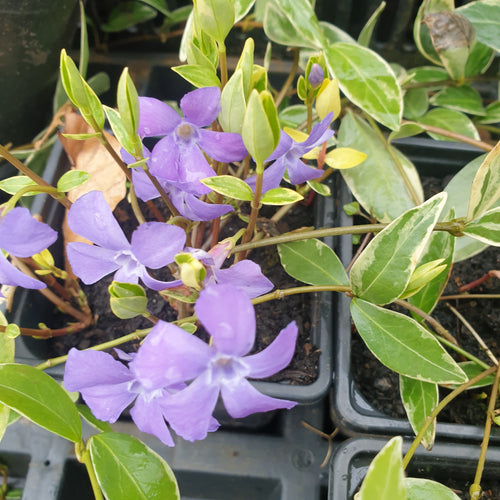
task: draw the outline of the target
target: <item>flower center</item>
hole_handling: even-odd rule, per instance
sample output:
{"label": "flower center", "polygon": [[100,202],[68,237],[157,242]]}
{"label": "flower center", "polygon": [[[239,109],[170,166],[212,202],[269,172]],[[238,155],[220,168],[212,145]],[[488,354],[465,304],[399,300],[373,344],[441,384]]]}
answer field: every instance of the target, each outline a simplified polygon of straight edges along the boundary
{"label": "flower center", "polygon": [[192,138],[194,134],[194,130],[192,126],[186,123],[183,123],[177,128],[176,132],[178,137],[186,141]]}
{"label": "flower center", "polygon": [[238,383],[240,380],[248,375],[249,369],[245,363],[240,358],[220,353],[210,362],[210,369],[212,382],[219,384],[225,384]]}
{"label": "flower center", "polygon": [[127,274],[139,275],[139,271],[141,266],[136,258],[130,250],[122,250],[115,255],[114,260]]}

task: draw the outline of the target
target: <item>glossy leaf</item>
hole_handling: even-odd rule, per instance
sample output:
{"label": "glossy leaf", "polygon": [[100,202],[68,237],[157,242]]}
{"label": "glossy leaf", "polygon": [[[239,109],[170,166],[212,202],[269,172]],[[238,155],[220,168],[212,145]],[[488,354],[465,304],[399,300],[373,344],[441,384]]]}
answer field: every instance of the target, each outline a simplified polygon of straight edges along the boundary
{"label": "glossy leaf", "polygon": [[147,298],[144,289],[139,285],[131,283],[121,283],[113,281],[108,288],[110,296],[110,306],[113,313],[120,319],[130,319],[142,314],[146,313],[147,303]]}
{"label": "glossy leaf", "polygon": [[[478,131],[471,120],[464,114],[458,111],[442,108],[434,108],[427,113],[417,121],[420,123],[437,127],[464,135],[477,140],[480,139]],[[444,136],[434,132],[427,132],[430,136],[436,140],[454,141],[454,139]]]}
{"label": "glossy leaf", "polygon": [[239,178],[227,175],[223,175],[202,179],[201,182],[214,191],[228,197],[244,201],[251,201],[253,198],[253,192],[249,185],[240,179]]}
{"label": "glossy leaf", "polygon": [[421,263],[415,270],[411,276],[410,280],[404,292],[399,298],[403,299],[411,297],[432,281],[443,273],[447,267],[442,257],[425,263]]}
{"label": "glossy leaf", "polygon": [[57,190],[61,192],[67,192],[83,184],[90,178],[90,174],[86,172],[79,170],[70,170],[61,176],[57,183]]}
{"label": "glossy leaf", "polygon": [[302,200],[303,196],[291,189],[278,187],[267,191],[263,194],[260,201],[266,205],[277,205],[279,206],[297,202]]}
{"label": "glossy leaf", "polygon": [[500,207],[497,207],[485,212],[479,219],[464,226],[463,233],[471,237],[489,245],[500,246]]}
{"label": "glossy leaf", "polygon": [[136,154],[136,147],[135,134],[131,136],[129,132],[125,126],[119,113],[114,109],[104,105],[104,110],[113,132],[120,144],[126,151],[132,155]]}
{"label": "glossy leaf", "polygon": [[405,290],[436,223],[446,200],[446,194],[439,193],[423,204],[404,213],[375,236],[352,266],[350,278],[352,291],[358,297],[380,305],[389,303],[402,295]]}
{"label": "glossy leaf", "polygon": [[185,64],[187,65],[172,67],[171,69],[197,88],[214,86],[219,88],[221,85],[220,81],[215,71],[209,71],[205,65],[195,65]]}
{"label": "glossy leaf", "polygon": [[278,251],[281,261],[282,266],[289,275],[302,282],[313,285],[322,286],[335,285],[348,285],[349,281],[343,265],[335,253],[329,246],[317,239],[308,239],[306,240],[284,243],[278,245]]}
{"label": "glossy leaf", "polygon": [[377,22],[386,5],[386,1],[382,1],[370,17],[361,31],[358,38],[358,43],[363,46],[369,47],[374,29]]}
{"label": "glossy leaf", "polygon": [[478,2],[473,2],[456,10],[472,23],[476,29],[476,35],[478,40],[484,44],[500,52],[500,5],[497,0],[483,0]]}
{"label": "glossy leaf", "polygon": [[372,461],[361,486],[360,490],[356,496],[356,500],[385,500],[406,499],[406,490],[404,473],[402,461],[402,439],[399,435],[390,440]]}
{"label": "glossy leaf", "polygon": [[112,432],[104,432],[93,436],[89,439],[88,446],[98,482],[107,500],[148,500],[152,499],[173,500],[180,500],[180,495],[176,480],[172,470],[162,458],[135,437],[124,434]]}
{"label": "glossy leaf", "polygon": [[9,363],[0,365],[0,402],[46,429],[73,442],[79,442],[81,438],[81,421],[75,406],[67,394],[52,377],[34,367],[20,364]]}
{"label": "glossy leaf", "polygon": [[139,103],[137,91],[128,71],[128,68],[124,68],[119,80],[117,91],[117,107],[124,126],[127,131],[129,136],[133,136],[137,134],[139,123]]}
{"label": "glossy leaf", "polygon": [[[420,202],[421,196],[421,187],[418,174],[414,166],[394,148],[386,144],[384,140],[361,118],[348,112],[342,121],[338,134],[338,146],[352,148],[367,155],[363,163],[352,169],[340,171],[354,196],[367,212],[373,214],[380,222],[389,222],[405,211],[417,205],[415,198]],[[396,160],[401,160],[401,170],[397,165]],[[417,191],[415,195],[411,193],[411,189]]]}
{"label": "glossy leaf", "polygon": [[322,35],[316,15],[311,4],[308,0],[276,0],[266,3],[263,24],[265,33],[270,40],[283,45],[316,49],[321,49],[324,41]]}
{"label": "glossy leaf", "polygon": [[249,96],[252,89],[252,79],[254,71],[254,42],[252,38],[248,38],[245,42],[241,55],[236,68],[236,71],[240,71],[242,76],[243,88],[244,95],[246,100]]}
{"label": "glossy leaf", "polygon": [[240,69],[235,71],[223,89],[221,99],[221,110],[219,114],[219,121],[224,132],[232,132],[241,134],[244,117],[246,109],[246,103],[243,76],[243,71]]}
{"label": "glossy leaf", "polygon": [[326,184],[320,183],[316,181],[306,181],[307,185],[314,191],[320,195],[326,197],[327,197],[331,195],[331,191],[330,187]]}
{"label": "glossy leaf", "polygon": [[461,383],[468,381],[466,375],[431,333],[417,322],[408,316],[381,307],[354,297],[351,303],[351,314],[355,325],[359,333],[370,350],[385,366],[402,375],[419,380],[438,384]]}
{"label": "glossy leaf", "polygon": [[478,91],[468,85],[463,85],[459,87],[450,87],[443,90],[436,94],[431,98],[431,102],[434,106],[438,106],[470,114],[482,116],[485,115],[485,110],[482,103],[482,99]]}
{"label": "glossy leaf", "polygon": [[418,478],[405,478],[405,485],[407,489],[407,495],[406,500],[461,500],[451,489],[440,483],[428,479]]}
{"label": "glossy leaf", "polygon": [[396,130],[400,127],[403,105],[402,92],[396,77],[387,62],[374,52],[367,48],[359,45],[344,43],[336,43],[325,48],[326,61],[330,71],[338,79],[341,90],[352,102],[378,121],[392,130]]}
{"label": "glossy leaf", "polygon": [[429,105],[429,101],[427,91],[426,89],[421,88],[419,89],[412,89],[407,91],[404,96],[404,105],[403,116],[408,119],[412,120],[417,119],[422,116],[427,112]]}
{"label": "glossy leaf", "polygon": [[[5,333],[0,333],[0,363],[14,363],[15,347],[15,343],[14,338]],[[3,437],[7,428],[11,411],[9,407],[2,404],[0,404],[0,442]],[[9,327],[8,322],[0,309],[0,326]]]}
{"label": "glossy leaf", "polygon": [[327,165],[332,168],[341,169],[347,169],[352,168],[359,165],[365,161],[368,156],[364,153],[359,151],[352,148],[341,147],[337,147],[331,151],[326,154],[324,160]]}
{"label": "glossy leaf", "polygon": [[113,432],[111,425],[107,422],[102,421],[96,418],[92,413],[90,409],[86,405],[82,404],[77,404],[76,406],[78,411],[83,418],[91,425],[95,428],[102,432]]}
{"label": "glossy leaf", "polygon": [[494,148],[487,155],[476,174],[473,181],[472,186],[467,214],[467,220],[473,221],[492,208],[498,206],[500,199],[500,142],[498,142]]}
{"label": "glossy leaf", "polygon": [[195,0],[193,10],[196,23],[199,27],[219,44],[223,44],[235,21],[235,12],[232,0]]}
{"label": "glossy leaf", "polygon": [[[426,422],[431,413],[439,403],[439,392],[436,384],[413,379],[400,375],[400,393],[403,404],[410,423],[416,435],[417,435]],[[434,442],[436,427],[436,418],[429,427],[422,439],[422,444],[426,449],[431,450]]]}
{"label": "glossy leaf", "polygon": [[[19,190],[31,185],[36,186],[38,185],[28,177],[23,175],[19,175],[7,178],[0,181],[0,190],[12,195],[17,193]],[[36,192],[36,190],[33,191]]]}

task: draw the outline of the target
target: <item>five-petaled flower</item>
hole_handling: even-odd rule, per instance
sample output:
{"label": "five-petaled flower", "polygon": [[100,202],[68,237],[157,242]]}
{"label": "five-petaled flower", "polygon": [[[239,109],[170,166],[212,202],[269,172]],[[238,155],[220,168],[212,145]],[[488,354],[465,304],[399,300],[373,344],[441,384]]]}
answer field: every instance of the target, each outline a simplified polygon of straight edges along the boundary
{"label": "five-petaled flower", "polygon": [[57,238],[57,233],[47,225],[34,219],[30,214],[28,209],[21,207],[16,207],[3,216],[0,207],[0,284],[12,286],[19,286],[30,289],[41,289],[46,287],[45,283],[30,277],[20,271],[11,264],[4,255],[2,250],[14,256],[23,258],[32,256],[40,252],[50,246]]}
{"label": "five-petaled flower", "polygon": [[78,198],[68,212],[68,224],[74,232],[96,244],[96,245],[80,242],[72,242],[67,245],[67,254],[73,272],[86,284],[92,284],[114,271],[114,280],[120,282],[137,283],[140,278],[146,286],[154,290],[160,290],[179,285],[180,281],[165,282],[157,280],[150,276],[145,267],[159,269],[173,262],[175,255],[183,250],[186,238],[184,230],[179,227],[159,222],[147,222],[140,225],[133,233],[129,243],[100,191],[91,191]]}

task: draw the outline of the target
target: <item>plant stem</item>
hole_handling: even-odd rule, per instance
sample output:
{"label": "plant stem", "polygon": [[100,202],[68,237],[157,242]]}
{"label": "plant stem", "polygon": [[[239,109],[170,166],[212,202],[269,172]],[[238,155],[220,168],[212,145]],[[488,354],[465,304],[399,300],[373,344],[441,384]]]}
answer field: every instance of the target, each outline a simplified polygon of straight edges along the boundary
{"label": "plant stem", "polygon": [[296,48],[293,49],[294,57],[292,66],[289,72],[286,80],[278,94],[275,99],[275,104],[277,108],[278,108],[286,95],[293,82],[296,75],[299,62],[299,50]]}
{"label": "plant stem", "polygon": [[[80,449],[78,454],[76,455],[80,457],[80,461],[83,462],[86,467],[92,487],[93,492],[96,500],[105,500],[103,495],[97,479],[90,455],[90,453],[83,443],[80,443]],[[75,445],[75,449],[76,447],[79,445]]]}
{"label": "plant stem", "polygon": [[468,359],[476,364],[486,370],[490,368],[490,366],[478,358],[471,354],[466,351],[457,345],[438,335],[436,335],[437,340],[465,358]]}
{"label": "plant stem", "polygon": [[486,417],[485,428],[482,442],[480,455],[477,466],[474,481],[470,488],[471,496],[471,500],[479,500],[481,492],[480,484],[482,475],[484,468],[486,456],[491,430],[492,421],[498,394],[498,390],[500,378],[500,364],[496,370],[496,376],[491,390],[491,394]]}
{"label": "plant stem", "polygon": [[228,70],[227,65],[226,48],[223,42],[219,44],[218,43],[219,59],[221,86],[221,91],[223,90],[228,80]]}
{"label": "plant stem", "polygon": [[465,293],[461,294],[457,294],[451,295],[441,296],[439,300],[447,300],[464,299],[468,299],[472,300],[477,299],[498,299],[500,298],[500,294],[470,294]]}
{"label": "plant stem", "polygon": [[480,380],[497,371],[498,367],[494,366],[474,377],[467,382],[463,384],[446,396],[436,407],[427,418],[425,423],[418,433],[412,444],[403,459],[403,467],[405,470],[421,441],[427,430],[437,416],[446,406],[449,403],[460,394]]}
{"label": "plant stem", "polygon": [[38,185],[46,188],[50,188],[56,191],[55,193],[47,189],[48,193],[57,201],[58,201],[68,209],[71,207],[71,202],[61,193],[57,192],[57,190],[43,179],[26,166],[19,160],[10,153],[4,146],[0,145],[0,156],[2,157],[10,163],[22,173],[28,177],[32,180]]}
{"label": "plant stem", "polygon": [[310,286],[294,287],[286,289],[279,289],[269,293],[256,298],[252,299],[252,303],[255,305],[269,301],[283,298],[287,296],[303,293],[324,292],[330,291],[335,292],[339,292],[343,293],[352,291],[349,286],[338,285]]}

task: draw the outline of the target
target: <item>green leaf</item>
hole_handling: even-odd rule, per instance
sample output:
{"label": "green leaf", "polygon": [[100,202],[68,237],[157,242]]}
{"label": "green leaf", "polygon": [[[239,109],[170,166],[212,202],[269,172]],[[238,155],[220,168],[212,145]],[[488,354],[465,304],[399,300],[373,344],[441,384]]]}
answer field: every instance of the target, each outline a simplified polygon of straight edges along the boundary
{"label": "green leaf", "polygon": [[485,114],[485,110],[482,103],[482,99],[478,91],[468,85],[463,85],[459,87],[450,87],[445,89],[434,95],[431,99],[431,103],[435,106],[440,106],[444,108],[455,110],[470,114],[484,116]]}
{"label": "green leaf", "polygon": [[402,439],[399,435],[390,440],[378,454],[374,458],[369,467],[358,494],[357,493],[356,500],[384,500],[407,499],[404,472],[402,461]]}
{"label": "green leaf", "polygon": [[100,137],[102,133],[98,132],[96,133],[91,133],[71,134],[63,133],[62,136],[69,139],[76,140],[86,140],[92,138]]}
{"label": "green leaf", "polygon": [[346,272],[342,263],[335,253],[329,246],[317,239],[310,239],[306,240],[278,244],[278,251],[282,266],[288,274],[296,279],[305,283],[318,286],[341,285],[346,286],[349,282]]}
{"label": "green leaf", "polygon": [[391,142],[394,140],[414,136],[424,132],[424,128],[416,123],[407,122],[402,125],[398,131],[394,131],[389,134],[388,141]]}
{"label": "green leaf", "polygon": [[[343,177],[354,196],[366,211],[382,222],[389,222],[405,211],[417,204],[414,200],[416,196],[419,202],[422,197],[419,176],[414,166],[394,148],[390,147],[363,119],[348,112],[342,121],[338,134],[338,147],[350,147],[364,153],[368,156],[363,163],[351,169],[341,171]],[[401,169],[395,161],[401,160]],[[415,190],[417,195],[412,194],[411,189]],[[408,178],[406,183],[403,175]]]}
{"label": "green leaf", "polygon": [[399,129],[401,122],[403,103],[402,92],[396,77],[387,62],[374,52],[367,48],[359,45],[344,43],[336,43],[325,48],[326,61],[330,71],[338,79],[341,90],[352,102],[378,121],[392,130]]}
{"label": "green leaf", "polygon": [[137,91],[128,71],[128,68],[124,68],[120,77],[117,90],[117,106],[123,124],[129,136],[133,136],[137,134],[139,123],[139,103]]}
{"label": "green leaf", "polygon": [[126,151],[132,155],[135,155],[136,151],[136,147],[135,134],[131,135],[124,124],[120,115],[116,110],[105,105],[103,107],[114,134],[120,144]]}
{"label": "green leaf", "polygon": [[86,172],[79,170],[72,170],[63,174],[60,178],[57,183],[57,190],[60,192],[67,192],[83,184],[90,178],[90,174]]}
{"label": "green leaf", "polygon": [[140,0],[141,2],[146,4],[154,8],[166,16],[170,16],[171,14],[167,7],[166,1],[164,0]]}
{"label": "green leaf", "polygon": [[500,5],[497,0],[481,0],[483,1],[472,2],[456,10],[470,21],[476,29],[476,36],[479,41],[497,51],[500,51]]}
{"label": "green leaf", "polygon": [[187,65],[172,67],[171,69],[197,88],[214,86],[215,87],[220,87],[221,85],[220,81],[215,71],[208,71],[206,66],[202,65]]}
{"label": "green leaf", "polygon": [[334,43],[342,42],[347,43],[357,43],[355,39],[353,38],[345,31],[332,24],[325,21],[320,21],[319,23],[322,34],[325,41],[325,47]]}
{"label": "green leaf", "polygon": [[194,14],[197,26],[201,27],[205,32],[219,44],[223,44],[235,21],[235,10],[232,0],[194,0]]}
{"label": "green leaf", "polygon": [[303,196],[291,189],[278,187],[267,191],[263,194],[260,201],[266,205],[279,205],[279,206],[297,202],[303,199]]}
{"label": "green leaf", "polygon": [[418,478],[405,478],[405,483],[407,490],[407,500],[461,500],[451,489],[440,483],[428,479]]}
{"label": "green leaf", "polygon": [[352,266],[350,278],[352,291],[358,297],[380,305],[390,303],[401,295],[405,290],[436,223],[446,200],[446,193],[439,193],[421,205],[404,213],[376,235]]}
{"label": "green leaf", "polygon": [[485,109],[485,116],[480,118],[478,121],[483,124],[492,124],[500,122],[500,101],[495,101],[487,106]]}
{"label": "green leaf", "polygon": [[465,67],[465,77],[473,77],[477,75],[482,74],[490,67],[495,57],[495,51],[486,45],[476,40],[475,44],[469,54]]}
{"label": "green leaf", "polygon": [[157,16],[157,10],[137,1],[120,2],[111,12],[106,23],[101,25],[101,29],[106,32],[116,32],[125,30],[134,26],[137,24],[153,19]]}
{"label": "green leaf", "polygon": [[[463,362],[458,363],[461,369],[462,369],[469,379],[471,379],[485,371],[485,369],[472,361],[467,361]],[[490,386],[494,383],[495,373],[485,377],[468,388],[467,390],[470,390]],[[452,390],[458,388],[460,384],[450,384],[445,386]]]}
{"label": "green leaf", "polygon": [[318,50],[322,48],[324,42],[318,20],[311,4],[308,0],[276,0],[266,3],[263,25],[266,36],[271,40],[281,45],[310,48]]}
{"label": "green leaf", "polygon": [[221,97],[221,110],[219,114],[219,121],[222,128],[225,132],[231,132],[241,134],[246,108],[245,92],[244,88],[243,73],[241,69],[237,69],[233,74],[223,89]]}
{"label": "green leaf", "polygon": [[228,175],[221,175],[202,179],[201,182],[214,191],[225,196],[235,199],[245,201],[251,201],[253,198],[253,192],[249,185],[239,178]]}
{"label": "green leaf", "polygon": [[[443,82],[449,79],[447,71],[442,68],[437,67],[433,66],[422,66],[420,67],[412,68],[407,71],[411,77],[409,81],[411,83],[420,83],[427,82],[430,84],[435,82],[439,89],[441,86],[438,82]],[[433,89],[433,84],[429,86]]]}
{"label": "green leaf", "polygon": [[472,186],[467,214],[467,221],[474,221],[487,211],[498,206],[500,199],[500,142],[498,142],[494,148],[487,155],[476,174],[473,181]]}
{"label": "green leaf", "polygon": [[236,71],[241,71],[242,75],[244,94],[246,100],[248,98],[252,89],[252,81],[254,70],[254,42],[252,38],[248,38],[245,42],[245,44],[236,68]]}
{"label": "green leaf", "polygon": [[[436,384],[413,379],[400,375],[400,391],[403,404],[410,423],[416,435],[417,435],[426,422],[431,413],[439,403],[439,392]],[[422,444],[427,450],[431,450],[434,442],[436,426],[436,418],[429,427],[422,439]]]}
{"label": "green leaf", "polygon": [[306,181],[307,185],[314,191],[320,195],[325,197],[329,197],[331,195],[331,191],[330,187],[326,184],[320,183],[316,181]]}
{"label": "green leaf", "polygon": [[93,436],[89,439],[88,446],[95,471],[99,484],[107,500],[148,500],[152,499],[173,500],[180,500],[180,495],[175,477],[171,469],[163,459],[135,437],[128,435],[114,432],[110,433],[105,432]]}
{"label": "green leaf", "polygon": [[[478,131],[471,120],[464,114],[458,111],[442,108],[434,108],[427,113],[417,121],[423,124],[438,127],[453,132],[459,133],[474,139],[479,140],[480,138]],[[456,140],[433,132],[427,132],[431,137],[437,140],[455,141]]]}
{"label": "green leaf", "polygon": [[468,223],[464,226],[463,233],[471,237],[489,245],[500,246],[500,207],[496,207],[486,212],[476,221]]}
{"label": "green leaf", "polygon": [[386,1],[382,1],[380,4],[370,17],[361,31],[358,37],[358,43],[363,46],[369,47],[374,29],[377,22],[386,5]]}
{"label": "green leaf", "polygon": [[91,425],[95,428],[102,432],[113,432],[111,425],[107,422],[102,421],[96,418],[92,413],[90,409],[86,405],[82,404],[76,404],[77,409],[81,416]]}
{"label": "green leaf", "polygon": [[283,129],[285,127],[296,128],[307,119],[307,106],[300,104],[296,105],[290,106],[279,112],[279,117],[280,125]]}
{"label": "green leaf", "polygon": [[110,306],[113,313],[120,319],[129,319],[146,313],[147,303],[147,297],[143,288],[139,285],[131,283],[121,283],[113,281],[108,288],[110,296]]}
{"label": "green leaf", "polygon": [[428,94],[426,89],[420,88],[418,89],[412,89],[406,92],[404,96],[404,105],[403,116],[408,119],[412,120],[415,119],[415,120],[422,116],[427,112],[429,104]]}
{"label": "green leaf", "polygon": [[442,275],[447,266],[444,262],[444,258],[440,258],[419,265],[412,274],[409,282],[404,292],[400,297],[402,299],[410,297],[418,292],[436,278]]}
{"label": "green leaf", "polygon": [[56,381],[45,373],[31,366],[11,363],[0,364],[0,402],[29,419],[38,425],[62,437],[74,442],[81,442],[81,421],[77,410],[68,395]]}
{"label": "green leaf", "polygon": [[[0,189],[11,195],[16,194],[20,190],[30,185],[37,186],[35,182],[28,177],[23,175],[19,175],[7,178],[0,181]],[[33,195],[36,191],[34,189]]]}
{"label": "green leaf", "polygon": [[235,23],[236,23],[245,17],[248,13],[255,3],[255,0],[233,0],[233,2],[235,13]]}
{"label": "green leaf", "polygon": [[463,383],[467,381],[466,375],[431,333],[417,322],[408,316],[383,308],[354,297],[351,303],[351,314],[355,325],[359,333],[370,350],[385,366],[398,373],[414,379],[438,384],[457,383]]}
{"label": "green leaf", "polygon": [[[0,333],[0,363],[14,363],[15,347],[15,343],[14,338],[5,333]],[[0,442],[3,437],[9,423],[9,419],[11,412],[9,407],[2,404],[0,404]],[[9,326],[8,322],[0,309],[0,325],[5,327]]]}

